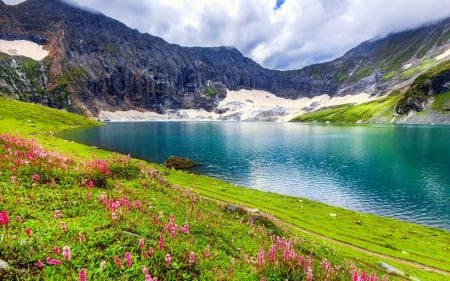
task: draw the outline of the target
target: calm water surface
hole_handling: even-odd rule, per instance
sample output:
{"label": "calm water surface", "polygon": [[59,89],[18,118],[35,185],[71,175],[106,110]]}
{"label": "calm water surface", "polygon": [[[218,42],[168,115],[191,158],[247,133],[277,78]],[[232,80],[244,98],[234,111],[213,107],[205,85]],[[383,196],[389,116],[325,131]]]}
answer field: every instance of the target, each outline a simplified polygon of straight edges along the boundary
{"label": "calm water surface", "polygon": [[374,125],[356,126],[314,125],[294,123],[183,122],[141,122],[137,123],[111,123],[99,128],[73,130],[62,133],[61,137],[111,150],[130,154],[134,157],[162,163],[171,155],[187,157],[203,164],[195,172],[225,180],[232,183],[256,189],[302,197],[358,211],[396,218],[402,220],[450,230],[450,126],[404,126]]}

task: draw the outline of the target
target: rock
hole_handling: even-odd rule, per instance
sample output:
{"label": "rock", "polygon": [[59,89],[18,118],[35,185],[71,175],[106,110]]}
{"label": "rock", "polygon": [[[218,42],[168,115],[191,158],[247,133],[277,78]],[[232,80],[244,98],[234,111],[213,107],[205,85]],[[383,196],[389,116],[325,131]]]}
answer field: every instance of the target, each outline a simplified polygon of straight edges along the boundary
{"label": "rock", "polygon": [[238,207],[235,205],[229,205],[226,207],[226,211],[228,212],[232,212],[233,213],[237,212]]}
{"label": "rock", "polygon": [[9,265],[8,263],[0,259],[0,271],[2,271],[6,270]]}
{"label": "rock", "polygon": [[332,217],[337,217],[337,214],[334,213],[330,213],[329,216]]}
{"label": "rock", "polygon": [[170,157],[169,157],[163,165],[168,168],[172,168],[177,170],[184,169],[189,169],[198,166],[200,166],[200,164],[190,159],[181,157],[172,156]]}

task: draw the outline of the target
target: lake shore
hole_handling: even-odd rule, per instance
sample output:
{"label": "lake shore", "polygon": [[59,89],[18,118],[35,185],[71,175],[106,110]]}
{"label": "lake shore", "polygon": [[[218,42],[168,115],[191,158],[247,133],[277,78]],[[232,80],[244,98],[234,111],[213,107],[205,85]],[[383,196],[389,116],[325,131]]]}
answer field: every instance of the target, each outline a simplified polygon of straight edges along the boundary
{"label": "lake shore", "polygon": [[[205,177],[167,169],[154,165],[169,182],[187,190],[192,190],[207,198],[212,198],[234,204],[245,206],[262,211],[283,221],[308,230],[346,243],[351,245],[394,258],[384,261],[418,278],[425,280],[447,280],[450,269],[446,262],[450,259],[448,247],[450,240],[449,232],[443,230],[423,227],[390,219],[357,213],[304,199],[256,191],[234,186],[221,181]],[[75,122],[71,123],[65,115],[60,117],[56,111],[51,111],[52,118],[45,119],[47,116],[34,107],[26,107],[22,112],[20,107],[21,103],[2,100],[0,115],[1,133],[18,132],[23,135],[32,138],[37,138],[42,145],[53,150],[81,157],[89,157],[95,152],[98,157],[108,157],[109,152],[84,145],[69,142],[53,137],[55,131],[84,126],[96,126],[94,122]],[[384,259],[378,257],[372,257],[366,253],[362,253],[355,249],[340,246],[336,248],[345,256],[364,261],[375,268],[377,263]],[[425,268],[402,262],[403,260],[416,262],[425,266]],[[328,243],[319,239],[318,243]],[[433,268],[439,269],[433,273]],[[13,111],[17,114],[8,114]]]}

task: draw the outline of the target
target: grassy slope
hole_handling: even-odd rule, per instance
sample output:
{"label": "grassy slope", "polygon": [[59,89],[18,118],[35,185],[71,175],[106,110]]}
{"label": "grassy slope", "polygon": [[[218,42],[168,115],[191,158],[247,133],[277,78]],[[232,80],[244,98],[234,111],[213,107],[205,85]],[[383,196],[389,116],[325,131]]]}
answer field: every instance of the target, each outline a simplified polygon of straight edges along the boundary
{"label": "grassy slope", "polygon": [[[376,252],[417,262],[445,270],[450,271],[450,267],[446,261],[450,260],[450,236],[448,232],[436,229],[431,229],[415,225],[369,215],[361,214],[311,201],[252,190],[233,186],[217,180],[176,171],[170,171],[157,166],[170,183],[176,184],[184,188],[192,189],[204,196],[260,209],[285,221],[317,233]],[[35,136],[43,146],[65,153],[74,154],[81,157],[89,157],[94,151],[98,156],[105,157],[110,156],[110,153],[90,147],[64,141],[53,137],[51,132],[67,129],[72,127],[91,126],[98,124],[72,115],[38,106],[25,104],[0,98],[0,133],[18,132],[26,136]],[[337,246],[329,242],[325,242],[306,234],[300,234],[308,240],[313,239],[319,245],[329,245],[325,247],[316,247],[319,252],[335,251],[359,263],[375,269],[375,263],[383,260],[368,256],[345,246]],[[399,263],[385,261],[419,278],[425,280],[445,280],[445,277]],[[330,213],[338,214],[335,218],[329,217]],[[151,196],[162,196],[160,192]],[[359,220],[363,224],[356,224]],[[255,247],[254,243],[247,242]]]}
{"label": "grassy slope", "polygon": [[395,94],[356,106],[348,104],[326,108],[298,116],[291,121],[304,122],[341,122],[345,123],[366,122],[375,117],[380,118],[385,117],[386,122],[390,121],[393,115],[394,108],[400,97],[400,94]]}

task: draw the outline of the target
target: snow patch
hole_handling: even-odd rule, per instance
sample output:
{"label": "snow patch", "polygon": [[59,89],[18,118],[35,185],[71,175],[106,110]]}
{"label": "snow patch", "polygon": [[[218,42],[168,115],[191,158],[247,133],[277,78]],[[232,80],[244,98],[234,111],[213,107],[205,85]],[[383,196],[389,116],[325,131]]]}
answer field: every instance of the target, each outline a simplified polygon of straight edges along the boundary
{"label": "snow patch", "polygon": [[42,48],[44,47],[34,42],[23,40],[13,40],[15,41],[0,40],[0,51],[7,54],[11,56],[24,56],[30,58],[34,60],[39,61],[46,57],[50,53]]}
{"label": "snow patch", "polygon": [[448,57],[450,56],[450,48],[443,53],[437,56],[436,59],[438,61],[442,61]]}
{"label": "snow patch", "polygon": [[275,121],[286,122],[301,114],[320,109],[324,107],[346,104],[358,104],[374,100],[379,97],[374,97],[366,93],[336,97],[331,97],[325,94],[311,98],[302,98],[293,100],[276,96],[270,92],[258,90],[240,90],[238,91],[227,91],[227,95],[225,99],[220,102],[217,108],[218,113],[212,112],[208,112],[202,109],[199,110],[191,109],[169,110],[166,114],[159,114],[152,112],[142,112],[134,110],[128,111],[118,111],[114,112],[106,111],[101,111],[98,117],[99,120],[106,121],[146,121],[169,120],[222,121]]}

